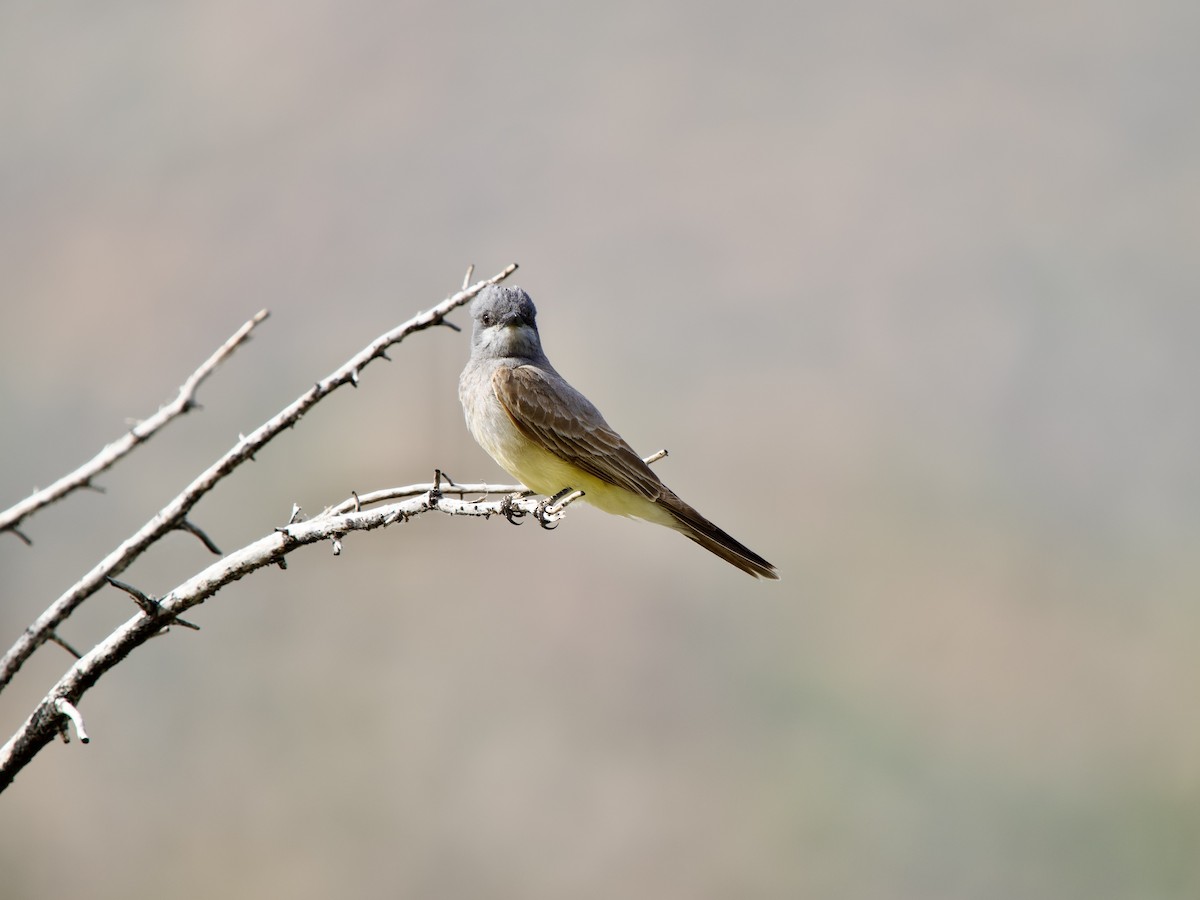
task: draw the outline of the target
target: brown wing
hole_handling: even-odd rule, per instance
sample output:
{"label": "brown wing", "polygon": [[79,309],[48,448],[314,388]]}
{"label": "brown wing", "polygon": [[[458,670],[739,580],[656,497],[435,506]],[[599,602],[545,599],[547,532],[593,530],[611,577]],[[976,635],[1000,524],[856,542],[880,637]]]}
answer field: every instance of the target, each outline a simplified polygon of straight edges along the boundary
{"label": "brown wing", "polygon": [[499,367],[491,378],[494,392],[515,425],[531,440],[573,465],[602,480],[653,500],[658,499],[665,492],[661,481],[619,434],[610,428],[594,405],[553,371],[547,372],[535,366],[525,365],[514,368]]}

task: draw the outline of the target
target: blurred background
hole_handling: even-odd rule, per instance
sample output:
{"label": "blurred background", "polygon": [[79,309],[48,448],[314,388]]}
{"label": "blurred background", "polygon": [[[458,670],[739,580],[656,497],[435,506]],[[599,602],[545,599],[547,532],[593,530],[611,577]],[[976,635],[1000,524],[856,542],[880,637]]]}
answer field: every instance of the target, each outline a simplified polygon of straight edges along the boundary
{"label": "blurred background", "polygon": [[[200,390],[202,405],[100,479],[107,493],[80,492],[22,525],[34,546],[0,535],[0,643],[6,648],[47,605],[236,441],[384,331],[455,291],[469,262],[483,278],[513,261],[537,304],[548,356],[640,451],[671,450],[656,470],[681,495],[780,568],[781,583],[756,582],[670,532],[575,506],[557,531],[435,516],[304,552],[223,591],[189,617],[204,629],[152,640],[82,700],[93,743],[49,746],[0,798],[0,868],[4,897],[843,898],[1190,898],[1200,895],[1199,411],[1200,171],[1200,9],[1194,2],[839,3],[208,3],[0,5],[0,507],[67,472],[168,400],[191,371],[261,306],[272,316]],[[429,480],[436,465],[460,480],[508,480],[466,434],[455,392],[468,338],[443,328],[416,335],[320,406],[197,506],[193,518],[228,552],[286,522],[293,501],[311,513],[356,491]],[[125,579],[159,596],[212,560],[195,539],[177,533],[129,570]],[[47,646],[0,697],[4,741],[71,661]],[[134,613],[128,597],[98,593],[61,631],[86,649]]]}

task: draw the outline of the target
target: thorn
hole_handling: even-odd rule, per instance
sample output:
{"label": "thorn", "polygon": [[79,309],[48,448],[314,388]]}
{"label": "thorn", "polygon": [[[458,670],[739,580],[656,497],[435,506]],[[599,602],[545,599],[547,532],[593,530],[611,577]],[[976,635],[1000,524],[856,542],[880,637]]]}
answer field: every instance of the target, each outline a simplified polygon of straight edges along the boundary
{"label": "thorn", "polygon": [[196,631],[201,631],[200,626],[194,624],[190,622],[177,617],[175,617],[170,624],[175,624],[188,629]]}
{"label": "thorn", "polygon": [[355,388],[357,388],[359,383],[359,373],[357,367],[351,370],[349,377],[350,381]]}
{"label": "thorn", "polygon": [[90,740],[85,728],[83,718],[75,706],[63,697],[58,697],[53,704],[56,713],[69,719],[74,726],[81,743],[87,744]]}
{"label": "thorn", "polygon": [[91,490],[100,494],[106,494],[106,489],[101,486],[94,484],[91,479],[89,479],[83,483],[82,487]]}
{"label": "thorn", "polygon": [[332,541],[332,551],[334,556],[340,556],[342,551],[342,544],[340,540],[335,537]]}
{"label": "thorn", "polygon": [[[248,444],[249,442],[245,435],[239,432],[238,437],[239,443],[244,444]],[[255,454],[251,452],[247,454],[247,458],[252,462],[256,461]]]}
{"label": "thorn", "polygon": [[33,541],[19,529],[13,526],[8,529],[9,530],[28,546],[33,546]]}
{"label": "thorn", "polygon": [[221,551],[215,544],[203,531],[188,520],[184,518],[176,528],[192,534],[200,540],[209,551],[216,555],[222,555]]}
{"label": "thorn", "polygon": [[129,594],[146,615],[152,617],[156,615],[162,610],[157,601],[137,588],[119,581],[106,575],[106,581],[111,585]]}
{"label": "thorn", "polygon": [[64,640],[55,632],[52,632],[47,639],[60,646],[77,659],[81,659],[82,655],[77,650]]}
{"label": "thorn", "polygon": [[286,570],[287,566],[286,557],[281,557],[275,562],[281,570]]}
{"label": "thorn", "polygon": [[470,286],[471,280],[475,267],[473,263],[468,265],[462,284],[462,289],[465,290]]}
{"label": "thorn", "polygon": [[298,504],[294,503],[290,517],[287,524],[290,525],[297,522],[302,511],[302,509]]}
{"label": "thorn", "polygon": [[354,499],[354,512],[361,512],[361,502],[357,493],[357,492],[352,490],[352,495]]}
{"label": "thorn", "polygon": [[387,353],[385,349],[380,349],[377,354],[380,357],[386,361],[390,362],[391,360]]}

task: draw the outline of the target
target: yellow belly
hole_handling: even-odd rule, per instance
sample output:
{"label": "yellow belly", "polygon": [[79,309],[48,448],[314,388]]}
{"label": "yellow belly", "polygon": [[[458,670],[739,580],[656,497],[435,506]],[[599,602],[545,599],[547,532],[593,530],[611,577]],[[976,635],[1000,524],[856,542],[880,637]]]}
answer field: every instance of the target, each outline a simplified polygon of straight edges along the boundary
{"label": "yellow belly", "polygon": [[611,514],[635,517],[673,526],[675,521],[666,511],[650,500],[604,481],[582,470],[530,440],[513,425],[506,415],[502,421],[497,417],[469,422],[474,438],[501,467],[533,491],[550,496],[568,487],[584,491],[583,500]]}

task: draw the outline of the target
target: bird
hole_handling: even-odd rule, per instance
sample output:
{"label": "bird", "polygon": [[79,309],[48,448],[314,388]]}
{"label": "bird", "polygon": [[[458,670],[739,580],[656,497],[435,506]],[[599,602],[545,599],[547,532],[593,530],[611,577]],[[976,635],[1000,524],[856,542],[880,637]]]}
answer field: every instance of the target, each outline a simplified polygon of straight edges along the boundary
{"label": "bird", "polygon": [[544,353],[536,323],[536,308],[529,294],[517,286],[488,285],[471,301],[471,355],[460,377],[458,391],[469,432],[498,465],[535,493],[560,496],[566,488],[584,492],[581,499],[608,513],[641,519],[671,528],[751,576],[778,580],[775,566],[715,525],[674,493],[607,422],[597,408],[557,372]]}

